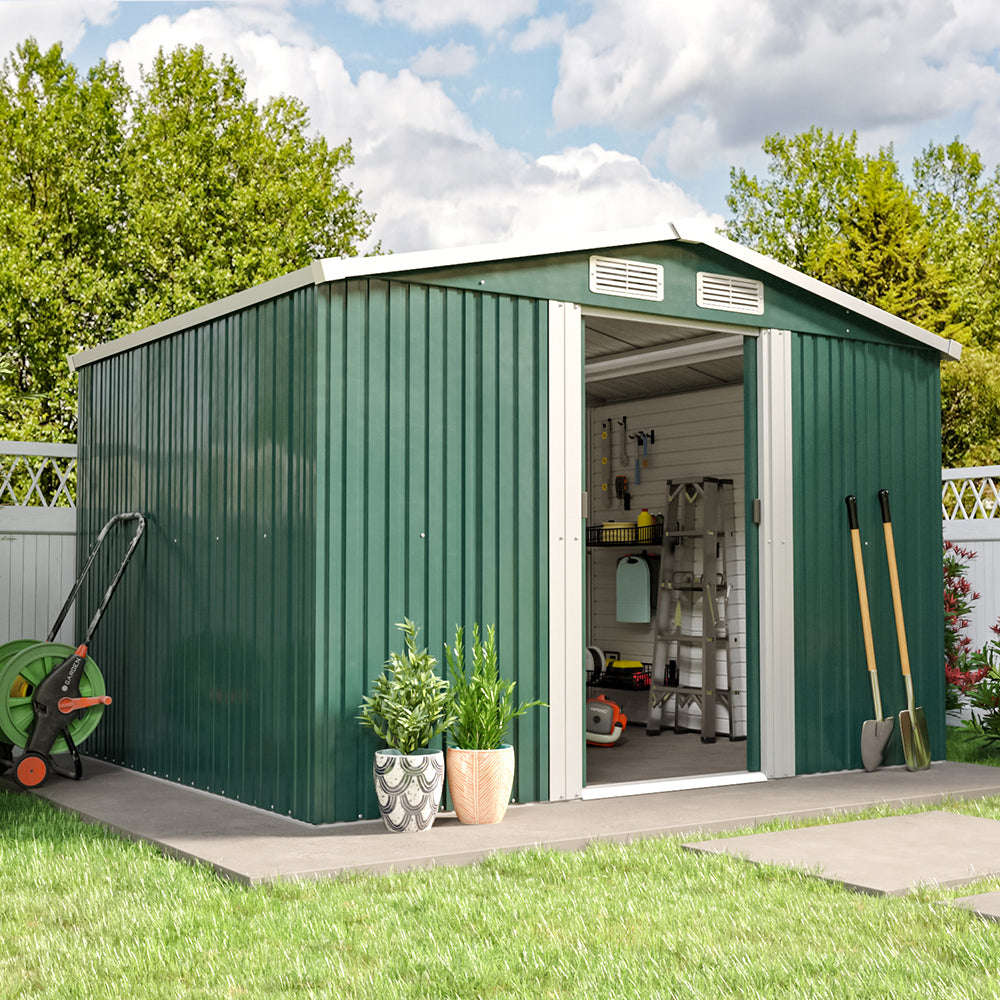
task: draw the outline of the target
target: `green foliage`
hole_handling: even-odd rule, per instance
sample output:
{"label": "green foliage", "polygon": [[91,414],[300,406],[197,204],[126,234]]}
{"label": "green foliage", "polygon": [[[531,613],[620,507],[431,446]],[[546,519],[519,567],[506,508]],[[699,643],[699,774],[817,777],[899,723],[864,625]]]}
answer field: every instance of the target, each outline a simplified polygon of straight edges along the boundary
{"label": "green foliage", "polygon": [[945,540],[943,547],[943,591],[945,647],[944,651],[945,685],[945,711],[957,711],[962,707],[963,699],[989,670],[981,651],[971,650],[971,638],[964,632],[970,624],[973,605],[980,597],[972,588],[967,576],[968,562],[977,557],[975,552]]}
{"label": "green foliage", "polygon": [[539,700],[514,706],[515,681],[504,680],[500,675],[494,625],[487,626],[485,642],[481,638],[478,622],[473,624],[471,652],[471,671],[466,662],[466,649],[463,627],[457,627],[453,647],[444,646],[452,688],[450,701],[454,719],[449,732],[451,745],[459,749],[499,749],[504,743],[512,721],[526,713],[528,709],[546,704]]}
{"label": "green foliage", "polygon": [[770,159],[766,180],[732,168],[727,236],[924,328],[966,345],[960,363],[942,365],[942,461],[948,467],[1000,463],[1000,284],[1000,170],[987,175],[979,155],[959,141],[927,147],[914,162],[912,185],[903,179],[891,145],[873,154],[858,153],[856,133],[845,136],[815,128],[790,138],[776,133],[762,144]]}
{"label": "green foliage", "polygon": [[1000,171],[987,176],[980,155],[955,138],[950,144],[930,144],[914,162],[913,169],[916,199],[921,208],[929,236],[929,252],[933,260],[948,271],[955,318],[962,331],[956,339],[990,349],[1000,346],[1000,286],[994,278],[1000,268]]}
{"label": "green foliage", "polygon": [[962,722],[962,726],[992,751],[1000,750],[1000,643],[993,641],[986,644],[982,651],[982,657],[989,670],[969,691],[970,712],[971,718]]}
{"label": "green foliage", "polygon": [[396,624],[404,636],[405,652],[391,652],[385,669],[374,681],[371,696],[364,696],[358,718],[362,725],[371,729],[391,748],[399,750],[403,754],[410,754],[429,745],[432,740],[446,730],[454,721],[450,706],[449,683],[436,674],[436,659],[425,649],[418,652],[416,642],[419,629],[411,620]]}
{"label": "green foliage", "polygon": [[989,766],[1000,767],[1000,746],[991,747],[984,745],[974,733],[959,725],[948,725],[946,729],[946,759],[951,761],[980,764]]}
{"label": "green foliage", "polygon": [[970,467],[1000,464],[1000,353],[976,346],[965,346],[959,363],[942,365],[941,374],[942,409],[942,459],[945,467]]}
{"label": "green foliage", "polygon": [[880,155],[866,160],[854,191],[839,210],[839,233],[819,252],[816,271],[821,280],[908,321],[945,336],[951,335],[950,306],[947,274],[929,258],[929,239],[916,201],[900,177],[897,165],[888,152],[883,151]]}
{"label": "green foliage", "polygon": [[14,373],[0,380],[0,438],[74,440],[76,392],[65,356],[298,268],[321,256],[353,255],[374,221],[341,174],[353,163],[350,142],[331,147],[322,137],[311,136],[304,105],[284,96],[259,104],[246,97],[246,80],[230,59],[213,62],[200,46],[159,53],[134,90],[127,85],[119,65],[102,61],[82,78],[57,45],[44,52],[30,39],[4,60],[0,81],[0,351],[15,358]]}
{"label": "green foliage", "polygon": [[818,277],[815,270],[828,246],[840,233],[843,206],[853,197],[864,168],[864,159],[858,154],[856,133],[845,136],[815,128],[791,137],[777,133],[764,139],[763,150],[769,155],[768,179],[762,181],[740,169],[730,169],[731,188],[726,200],[732,216],[726,223],[726,233],[732,239],[799,270]]}

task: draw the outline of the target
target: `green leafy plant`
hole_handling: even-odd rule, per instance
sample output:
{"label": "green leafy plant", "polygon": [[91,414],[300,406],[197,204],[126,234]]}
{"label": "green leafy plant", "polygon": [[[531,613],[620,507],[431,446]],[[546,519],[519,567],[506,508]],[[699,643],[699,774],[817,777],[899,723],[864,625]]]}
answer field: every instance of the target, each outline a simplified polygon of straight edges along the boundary
{"label": "green leafy plant", "polygon": [[432,740],[451,726],[452,722],[449,682],[436,674],[437,660],[425,650],[417,650],[418,626],[407,618],[396,626],[403,632],[405,649],[403,653],[391,652],[382,674],[374,680],[371,696],[364,696],[358,719],[362,725],[371,729],[390,747],[405,755],[427,747]]}
{"label": "green leafy plant", "polygon": [[494,625],[487,626],[485,641],[481,638],[478,624],[474,624],[472,632],[471,667],[467,665],[464,629],[457,626],[453,647],[444,646],[452,687],[449,701],[454,719],[449,732],[451,745],[459,749],[498,749],[504,744],[511,722],[533,707],[546,706],[541,699],[515,705],[514,697],[515,681],[504,680],[500,675]]}
{"label": "green leafy plant", "polygon": [[[962,722],[962,726],[977,740],[992,750],[1000,749],[1000,640],[995,639],[988,642],[975,656],[975,662],[980,665],[980,675],[968,691],[971,718]],[[990,627],[995,634],[1000,635],[1000,621]]]}
{"label": "green leafy plant", "polygon": [[969,691],[985,677],[990,668],[981,651],[971,650],[971,639],[966,633],[974,603],[981,596],[973,591],[966,575],[968,562],[977,557],[975,552],[945,541],[943,550],[946,711],[957,711],[961,708]]}

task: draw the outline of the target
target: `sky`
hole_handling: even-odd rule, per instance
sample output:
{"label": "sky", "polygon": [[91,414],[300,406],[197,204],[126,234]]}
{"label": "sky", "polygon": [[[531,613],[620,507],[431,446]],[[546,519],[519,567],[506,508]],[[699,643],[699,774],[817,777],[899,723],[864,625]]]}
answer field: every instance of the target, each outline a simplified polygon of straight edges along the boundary
{"label": "sky", "polygon": [[891,143],[904,166],[928,144],[961,137],[993,166],[1000,162],[1000,3],[994,0],[329,0],[124,2],[120,0],[0,0],[0,52],[6,54],[30,35],[44,47],[59,41],[70,60],[83,70],[104,58],[120,62],[133,83],[161,48],[199,44],[216,57],[228,53],[243,71],[255,101],[286,93],[305,102],[314,129],[336,145],[350,138],[356,162],[346,176],[376,219],[372,237],[394,253],[664,224],[681,218],[724,224],[731,166],[762,175],[768,167],[760,143],[775,131],[790,135],[814,126],[857,134],[863,151]]}

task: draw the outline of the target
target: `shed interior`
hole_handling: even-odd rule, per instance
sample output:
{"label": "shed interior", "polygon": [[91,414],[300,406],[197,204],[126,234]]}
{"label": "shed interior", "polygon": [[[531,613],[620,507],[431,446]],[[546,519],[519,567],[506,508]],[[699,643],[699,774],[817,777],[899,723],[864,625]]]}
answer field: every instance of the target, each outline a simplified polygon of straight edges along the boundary
{"label": "shed interior", "polygon": [[[636,783],[746,771],[747,703],[744,414],[743,410],[744,338],[754,330],[714,324],[694,325],[643,316],[585,311],[586,463],[589,506],[586,569],[588,699],[604,697],[616,703],[629,719],[620,737],[610,745],[587,744],[586,785],[610,793]],[[717,611],[725,616],[726,638],[716,648],[714,722],[706,728],[716,737],[704,739],[700,700],[681,691],[702,687],[703,644],[693,641],[670,645],[670,658],[676,660],[678,690],[663,701],[660,735],[647,739],[650,698],[648,670],[653,664],[661,546],[659,530],[651,540],[627,527],[620,530],[605,526],[634,524],[641,512],[668,515],[667,484],[700,483],[709,478],[732,482],[722,490],[725,533],[725,602]],[[623,560],[650,580],[649,620],[625,621],[646,618],[645,608],[636,608],[617,581]],[[679,598],[683,634],[701,633],[702,602],[695,593],[690,604]],[[697,491],[689,488],[675,502],[675,511],[691,502],[691,517],[700,518]],[[669,578],[684,572],[680,550],[671,550]],[[615,660],[644,665],[638,674],[608,665]],[[696,545],[692,570],[699,573],[702,559]],[[594,677],[594,662],[603,664],[603,674]]]}

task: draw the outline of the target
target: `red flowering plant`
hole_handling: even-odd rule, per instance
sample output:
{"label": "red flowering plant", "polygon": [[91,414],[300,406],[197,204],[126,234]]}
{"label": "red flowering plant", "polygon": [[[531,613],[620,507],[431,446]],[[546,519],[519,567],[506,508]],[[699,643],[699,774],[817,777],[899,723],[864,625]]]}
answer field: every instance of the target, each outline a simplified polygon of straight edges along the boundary
{"label": "red flowering plant", "polygon": [[[945,540],[943,554],[945,651],[946,712],[961,709],[963,698],[989,674],[992,666],[984,650],[975,651],[971,649],[971,638],[964,633],[970,623],[969,616],[980,594],[973,591],[965,575],[970,561],[976,557],[975,552]],[[999,626],[993,626],[995,632]]]}
{"label": "red flowering plant", "polygon": [[[1000,640],[994,639],[987,643],[979,653],[986,672],[969,691],[970,712],[971,718],[962,722],[963,727],[971,731],[973,735],[993,748],[1000,744]],[[990,629],[1000,638],[1000,618]]]}

